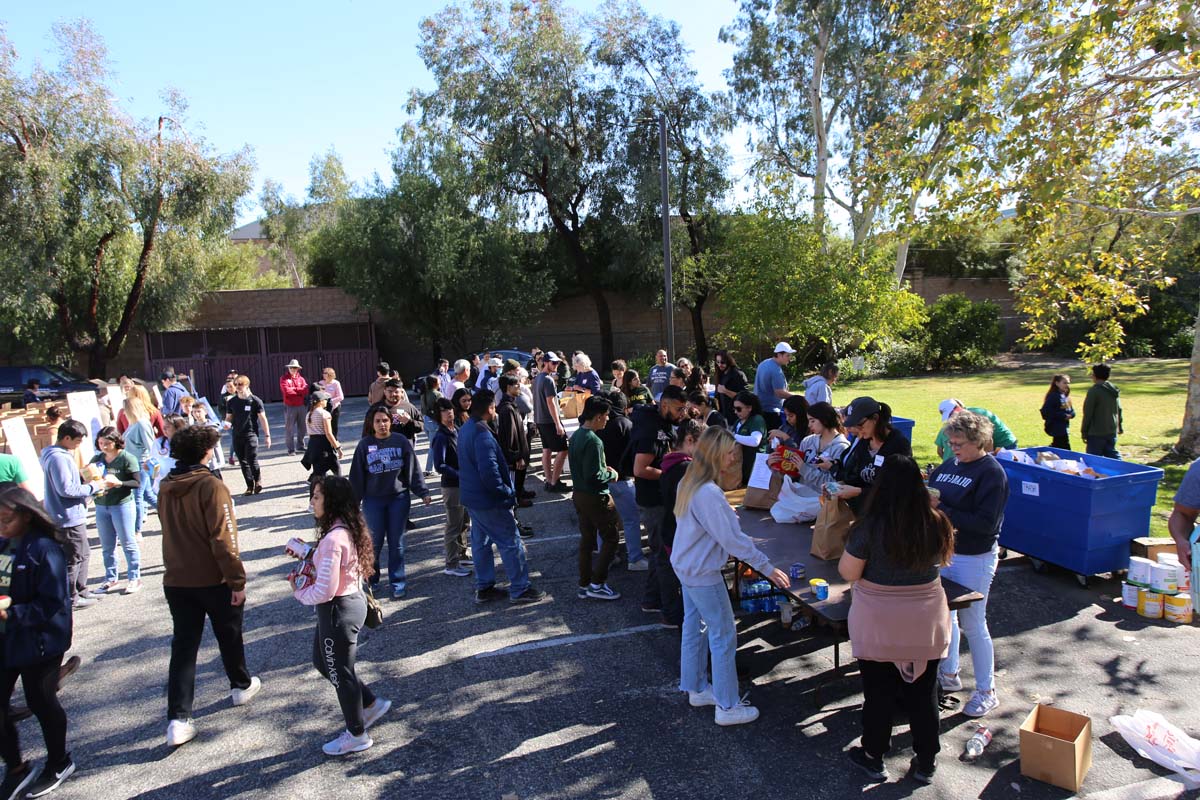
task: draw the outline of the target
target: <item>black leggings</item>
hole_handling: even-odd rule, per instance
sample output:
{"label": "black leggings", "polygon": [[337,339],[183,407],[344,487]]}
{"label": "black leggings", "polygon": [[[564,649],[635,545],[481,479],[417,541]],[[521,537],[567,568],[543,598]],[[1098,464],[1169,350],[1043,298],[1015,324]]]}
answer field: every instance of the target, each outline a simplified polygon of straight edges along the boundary
{"label": "black leggings", "polygon": [[1064,450],[1071,450],[1070,443],[1069,434],[1065,434],[1061,436],[1053,436],[1052,441],[1050,446],[1056,448]]}
{"label": "black leggings", "polygon": [[886,757],[890,749],[894,713],[898,709],[906,710],[908,716],[914,751],[921,766],[930,767],[939,751],[940,723],[936,675],[939,663],[938,659],[928,661],[924,673],[912,683],[906,683],[894,663],[863,660],[859,659],[858,664],[863,681],[864,701],[862,711],[862,746],[871,757]]}
{"label": "black leggings", "polygon": [[335,688],[348,731],[356,737],[365,731],[363,708],[375,703],[375,696],[369,687],[357,678],[355,667],[358,634],[364,624],[367,608],[365,599],[360,592],[352,595],[342,596],[316,606],[318,624],[314,638],[313,665]]}
{"label": "black leggings", "polygon": [[0,752],[9,770],[19,767],[22,761],[17,730],[11,716],[11,699],[18,677],[21,679],[27,705],[38,720],[41,727],[47,751],[47,763],[55,768],[64,764],[68,757],[66,749],[67,716],[57,697],[59,672],[64,656],[60,654],[42,662],[21,668],[0,669]]}

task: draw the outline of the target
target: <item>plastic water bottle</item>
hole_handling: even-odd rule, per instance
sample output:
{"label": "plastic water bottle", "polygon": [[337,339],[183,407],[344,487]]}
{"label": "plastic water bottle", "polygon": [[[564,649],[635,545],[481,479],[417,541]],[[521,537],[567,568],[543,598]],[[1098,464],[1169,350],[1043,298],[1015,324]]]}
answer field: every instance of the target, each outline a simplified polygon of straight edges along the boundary
{"label": "plastic water bottle", "polygon": [[992,741],[992,735],[987,727],[982,726],[977,729],[975,734],[968,740],[965,747],[965,751],[968,757],[975,758],[982,754],[987,745]]}

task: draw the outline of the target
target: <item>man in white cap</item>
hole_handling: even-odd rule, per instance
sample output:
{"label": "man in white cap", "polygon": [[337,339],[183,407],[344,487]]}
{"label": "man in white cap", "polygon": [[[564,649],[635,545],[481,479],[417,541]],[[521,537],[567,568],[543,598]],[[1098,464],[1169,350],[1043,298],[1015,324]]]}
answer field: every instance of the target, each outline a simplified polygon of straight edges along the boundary
{"label": "man in white cap", "polygon": [[761,402],[763,415],[768,431],[778,428],[781,422],[781,412],[782,404],[791,394],[788,390],[787,380],[782,368],[790,363],[795,350],[786,342],[781,341],[775,345],[773,356],[760,362],[756,370],[753,390]]}
{"label": "man in white cap", "polygon": [[500,396],[499,387],[499,378],[503,365],[503,361],[498,357],[494,355],[487,361],[487,368],[479,377],[477,389],[486,389],[493,392],[498,398]]}
{"label": "man in white cap", "polygon": [[534,419],[542,444],[543,478],[547,491],[562,493],[570,490],[562,481],[561,476],[567,456],[568,443],[560,413],[556,381],[557,370],[560,359],[554,351],[548,351],[542,355],[539,372],[534,382],[533,391]]}
{"label": "man in white cap", "polygon": [[[943,423],[947,422],[954,415],[963,411],[969,411],[985,417],[991,421],[993,426],[993,438],[994,452],[1003,449],[1014,449],[1018,446],[1016,437],[1008,427],[993,413],[985,409],[974,407],[968,408],[959,400],[951,398],[939,403],[938,408]],[[935,443],[939,457],[945,462],[954,458],[953,452],[949,446],[949,440],[943,430],[939,430]]]}
{"label": "man in white cap", "polygon": [[293,455],[298,451],[303,450],[303,438],[305,431],[305,408],[308,383],[301,373],[302,366],[295,358],[286,365],[287,371],[280,379],[280,383],[285,415],[285,435],[284,439],[288,455]]}

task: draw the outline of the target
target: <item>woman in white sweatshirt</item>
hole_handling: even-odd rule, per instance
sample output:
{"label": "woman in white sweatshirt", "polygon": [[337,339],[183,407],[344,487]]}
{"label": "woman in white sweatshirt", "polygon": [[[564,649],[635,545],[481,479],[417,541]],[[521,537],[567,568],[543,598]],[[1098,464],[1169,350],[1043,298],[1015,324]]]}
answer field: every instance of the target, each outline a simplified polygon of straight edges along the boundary
{"label": "woman in white sweatshirt", "polygon": [[[670,558],[682,587],[684,610],[681,650],[681,691],[687,691],[692,707],[715,706],[715,720],[718,725],[733,725],[751,722],[760,714],[755,707],[739,699],[735,662],[736,632],[732,608],[721,572],[730,554],[747,563],[781,589],[790,586],[788,575],[773,566],[740,529],[739,520],[716,481],[723,470],[734,464],[741,454],[733,436],[725,429],[710,427],[703,433],[696,448],[693,461],[678,488],[674,512],[678,523]],[[706,662],[711,651],[712,683],[707,678]]]}

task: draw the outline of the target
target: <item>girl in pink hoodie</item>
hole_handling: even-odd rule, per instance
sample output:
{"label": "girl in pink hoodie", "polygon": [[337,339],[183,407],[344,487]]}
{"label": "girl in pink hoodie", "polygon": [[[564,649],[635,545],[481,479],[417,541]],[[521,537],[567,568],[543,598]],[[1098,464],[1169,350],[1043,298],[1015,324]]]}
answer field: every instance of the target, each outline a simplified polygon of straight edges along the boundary
{"label": "girl in pink hoodie", "polygon": [[366,619],[367,607],[361,584],[373,573],[374,556],[370,535],[348,479],[327,474],[314,487],[312,503],[317,523],[318,543],[308,556],[312,564],[310,581],[301,581],[296,573],[289,577],[296,599],[317,609],[317,625],[313,648],[313,665],[335,687],[347,729],[336,739],[324,745],[323,751],[332,757],[368,749],[374,743],[366,730],[390,709],[391,701],[375,695],[356,675],[355,664],[358,634]]}

